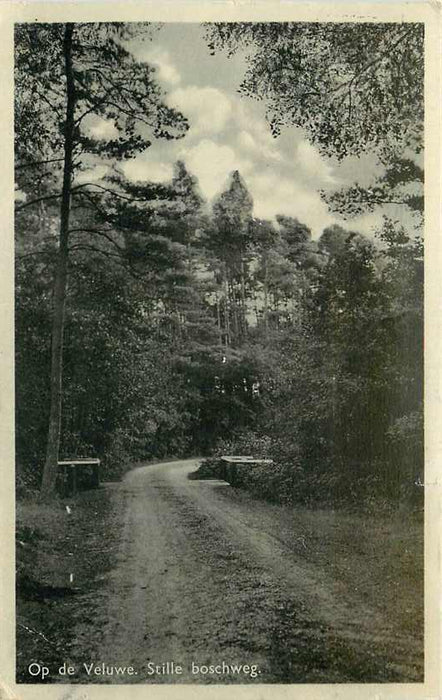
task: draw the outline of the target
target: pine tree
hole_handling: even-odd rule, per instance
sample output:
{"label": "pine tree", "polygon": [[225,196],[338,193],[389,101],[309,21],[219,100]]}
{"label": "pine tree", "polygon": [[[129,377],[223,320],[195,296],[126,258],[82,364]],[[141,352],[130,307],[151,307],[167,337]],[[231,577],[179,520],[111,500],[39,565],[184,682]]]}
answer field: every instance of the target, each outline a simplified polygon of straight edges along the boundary
{"label": "pine tree", "polygon": [[221,263],[220,276],[222,288],[221,296],[222,300],[225,342],[227,346],[241,344],[245,339],[247,332],[246,286],[248,274],[247,267],[247,256],[250,246],[250,229],[252,218],[253,200],[241,176],[238,171],[233,171],[228,188],[218,197],[213,206],[213,225],[208,242],[208,246]]}
{"label": "pine tree", "polygon": [[[150,146],[150,138],[175,138],[184,135],[187,125],[183,116],[165,105],[162,92],[155,81],[153,69],[137,62],[120,41],[136,31],[122,24],[69,24],[62,25],[18,25],[16,33],[17,66],[16,101],[18,165],[32,167],[54,163],[60,164],[61,189],[44,195],[44,201],[55,200],[60,201],[59,218],[59,242],[54,286],[53,307],[50,412],[45,468],[43,473],[42,494],[50,496],[55,488],[60,437],[64,324],[68,269],[72,196],[88,189],[87,184],[75,185],[73,177],[94,157],[118,159],[131,157]],[[81,125],[92,115],[113,124],[118,136],[109,138],[94,138]],[[42,198],[36,197],[21,204],[21,209],[37,205]]]}

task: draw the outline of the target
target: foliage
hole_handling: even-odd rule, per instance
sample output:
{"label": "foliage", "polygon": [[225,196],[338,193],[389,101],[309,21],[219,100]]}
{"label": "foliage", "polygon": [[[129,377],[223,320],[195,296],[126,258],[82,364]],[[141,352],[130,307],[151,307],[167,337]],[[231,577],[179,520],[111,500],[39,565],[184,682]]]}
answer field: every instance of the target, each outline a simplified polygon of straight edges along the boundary
{"label": "foliage", "polygon": [[397,145],[422,148],[423,96],[423,25],[416,23],[257,23],[238,22],[207,24],[207,39],[210,51],[226,50],[230,56],[241,48],[247,48],[247,70],[239,89],[242,94],[267,101],[267,113],[272,131],[277,134],[284,125],[295,125],[306,129],[313,143],[317,144],[322,152],[342,158],[349,154],[357,155],[369,148],[393,150]]}
{"label": "foliage", "polygon": [[[44,202],[59,200],[59,242],[53,287],[53,302],[48,434],[42,484],[42,496],[48,497],[54,494],[59,456],[62,403],[63,341],[68,281],[69,246],[71,230],[73,193],[80,191],[80,200],[86,196],[86,206],[97,206],[97,197],[88,197],[90,186],[108,194],[113,190],[93,182],[74,185],[74,177],[93,164],[93,158],[121,159],[130,158],[150,146],[152,137],[171,139],[183,136],[188,126],[184,116],[166,104],[163,93],[154,78],[154,69],[137,61],[121,42],[140,30],[119,24],[41,24],[16,25],[16,128],[17,185],[20,189],[22,203],[17,206],[18,212]],[[40,169],[39,187],[48,173],[47,166],[55,163],[60,167],[44,181],[45,194],[33,187],[34,178],[26,174],[28,170]],[[111,135],[84,125],[89,119],[111,128]]]}
{"label": "foliage", "polygon": [[378,157],[380,174],[370,186],[362,186],[358,183],[333,192],[325,191],[321,194],[331,208],[348,217],[384,204],[400,204],[418,215],[423,213],[423,175],[422,162],[424,107],[424,25],[420,23],[255,23],[206,23],[206,39],[211,53],[226,51],[228,56],[244,51],[247,68],[239,87],[240,94],[265,102],[267,119],[274,137],[285,128],[295,126],[302,129],[323,155],[341,160],[349,156],[359,156],[367,152]]}
{"label": "foliage", "polygon": [[[253,217],[253,200],[242,176],[236,170],[209,212],[194,176],[178,161],[170,183],[132,182],[124,178],[121,161],[147,147],[152,137],[176,138],[187,130],[184,117],[167,109],[151,68],[136,63],[123,44],[124,25],[75,25],[73,47],[76,99],[66,270],[61,435],[62,456],[100,456],[107,478],[117,478],[134,461],[185,455],[249,454],[273,459],[272,467],[258,466],[246,473],[244,487],[275,502],[342,505],[379,498],[390,502],[414,501],[423,477],[423,242],[397,221],[385,219],[377,241],[336,225],[326,228],[317,241],[303,222],[282,213],[271,222]],[[242,90],[269,99],[269,117],[276,131],[285,123],[302,125],[322,150],[339,158],[372,147],[384,162],[375,188],[334,193],[334,205],[350,213],[400,195],[410,209],[420,210],[422,203],[412,184],[424,181],[416,156],[420,149],[421,29],[419,25],[238,24],[208,26],[214,49],[254,43]],[[59,259],[60,201],[66,100],[61,59],[62,25],[17,26],[17,108],[16,330],[17,458],[21,485],[42,472],[49,415],[53,281]],[[120,137],[93,137],[85,125],[90,114],[113,123]],[[103,178],[87,180],[83,172],[105,159],[113,166]],[[407,147],[411,157],[397,153]]]}
{"label": "foliage", "polygon": [[[139,202],[109,198],[109,207],[94,207],[90,230],[97,238],[93,245],[81,227],[73,235],[65,331],[64,376],[61,454],[66,457],[96,455],[101,458],[107,478],[118,476],[135,460],[182,454],[190,447],[190,419],[187,403],[193,391],[182,365],[183,352],[205,346],[213,337],[211,319],[204,315],[191,267],[192,254],[188,246],[193,229],[190,222],[198,219],[199,196],[194,193],[196,184],[179,163],[176,176],[168,188],[163,188],[161,203],[152,217],[151,200],[132,188],[130,195],[137,195]],[[36,277],[36,256],[25,254],[19,257],[17,280],[17,386],[18,390],[17,455],[26,467],[41,473],[41,464],[44,453],[47,413],[40,408],[49,402],[37,387],[40,381],[48,396],[49,348],[51,305],[51,266]],[[118,256],[108,256],[117,244],[119,248]],[[177,211],[182,213],[175,227],[173,218]],[[148,196],[153,189],[145,185],[144,191]],[[55,254],[45,253],[53,263]],[[40,337],[47,340],[43,347]]]}
{"label": "foliage", "polygon": [[[108,158],[120,157],[129,158],[150,145],[149,138],[173,138],[184,134],[188,126],[183,116],[165,104],[164,95],[155,78],[155,68],[139,63],[125,47],[122,39],[144,30],[141,25],[121,25],[117,23],[74,23],[72,53],[74,65],[76,111],[75,134],[78,167],[85,169],[81,161],[85,154],[93,154]],[[66,90],[63,55],[63,38],[65,25],[60,24],[16,24],[15,33],[16,59],[16,129],[17,159],[19,165],[53,155],[61,156],[64,142],[63,122],[65,117]],[[89,130],[83,128],[83,122],[92,116],[112,121],[119,137],[92,137]]]}

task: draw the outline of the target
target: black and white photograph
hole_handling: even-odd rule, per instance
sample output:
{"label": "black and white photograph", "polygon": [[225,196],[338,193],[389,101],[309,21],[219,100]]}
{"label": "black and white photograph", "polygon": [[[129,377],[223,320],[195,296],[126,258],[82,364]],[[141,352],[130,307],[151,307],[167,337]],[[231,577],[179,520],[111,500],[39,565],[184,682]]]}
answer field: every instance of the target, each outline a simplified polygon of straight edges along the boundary
{"label": "black and white photograph", "polygon": [[428,495],[424,419],[429,392],[424,391],[424,277],[429,232],[426,197],[426,49],[430,24],[427,15],[389,19],[276,16],[276,20],[222,14],[212,19],[166,14],[164,19],[97,19],[60,12],[62,3],[50,3],[59,13],[30,13],[13,21],[14,185],[14,453],[15,591],[14,694],[5,697],[31,698],[29,686],[81,686],[49,696],[75,699],[96,697],[82,686],[122,685],[120,697],[131,698],[131,686],[150,686],[142,697],[154,697],[155,686],[217,686],[235,698],[235,686],[255,686],[251,696],[267,698],[282,686],[296,698],[302,684],[376,686],[379,699],[391,684],[403,684],[409,698],[429,680],[426,610],[438,614],[425,600]]}

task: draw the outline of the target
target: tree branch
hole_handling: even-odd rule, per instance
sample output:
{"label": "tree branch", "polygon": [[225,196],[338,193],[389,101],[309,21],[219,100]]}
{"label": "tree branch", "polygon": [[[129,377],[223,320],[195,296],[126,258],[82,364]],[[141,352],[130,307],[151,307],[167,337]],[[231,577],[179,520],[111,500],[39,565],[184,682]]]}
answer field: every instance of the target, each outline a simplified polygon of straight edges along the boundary
{"label": "tree branch", "polygon": [[69,248],[70,251],[75,250],[88,250],[99,254],[112,259],[116,263],[118,264],[131,274],[134,278],[138,279],[142,279],[142,275],[136,272],[132,265],[119,254],[108,251],[103,250],[97,247],[86,244],[75,244]]}
{"label": "tree branch", "polygon": [[121,194],[116,191],[109,188],[104,187],[104,186],[97,183],[89,182],[91,183],[83,183],[74,187],[72,190],[74,193],[80,189],[87,186],[96,187],[102,190],[118,197],[125,200],[132,202],[147,202],[146,198],[136,198]]}
{"label": "tree branch", "polygon": [[389,59],[393,50],[400,44],[405,37],[413,31],[413,27],[404,32],[392,46],[386,48],[381,55],[369,62],[358,72],[353,75],[352,78],[344,82],[335,88],[329,91],[328,94],[336,93],[348,86],[349,88],[349,93],[354,82],[358,80],[365,72],[374,66],[382,62],[385,58]]}
{"label": "tree branch", "polygon": [[110,242],[120,253],[124,253],[125,251],[124,247],[119,245],[108,233],[112,232],[112,229],[109,229],[109,232],[104,231],[99,229],[91,228],[76,228],[70,230],[70,234],[82,232],[87,233],[93,233],[101,236]]}
{"label": "tree branch", "polygon": [[40,197],[30,201],[26,202],[19,206],[16,206],[16,211],[19,212],[23,210],[23,209],[27,207],[38,203],[44,201],[53,199],[57,199],[61,197],[61,193],[57,193],[59,194],[48,195]]}
{"label": "tree branch", "polygon": [[80,244],[75,244],[69,247],[70,251],[82,249],[86,250],[90,250],[97,253],[105,255],[106,257],[117,258],[121,261],[121,257],[119,254],[104,250],[92,245],[79,243]]}
{"label": "tree branch", "polygon": [[15,165],[15,170],[21,170],[27,168],[37,167],[37,166],[51,163],[55,162],[59,162],[63,161],[63,157],[59,157],[61,158],[55,158],[38,161],[35,161],[27,163],[19,164]]}
{"label": "tree branch", "polygon": [[37,256],[51,256],[55,257],[56,251],[54,250],[45,250],[43,251],[34,251],[26,253],[19,255],[16,256],[16,260],[19,261],[26,258]]}

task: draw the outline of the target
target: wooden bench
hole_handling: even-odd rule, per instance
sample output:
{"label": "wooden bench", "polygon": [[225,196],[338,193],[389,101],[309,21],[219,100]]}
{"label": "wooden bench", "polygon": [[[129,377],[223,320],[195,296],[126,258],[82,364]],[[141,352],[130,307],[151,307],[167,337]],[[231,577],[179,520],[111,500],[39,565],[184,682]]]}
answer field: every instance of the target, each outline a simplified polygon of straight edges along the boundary
{"label": "wooden bench", "polygon": [[232,456],[224,455],[219,458],[222,463],[222,478],[233,486],[240,486],[242,482],[242,475],[245,469],[253,468],[253,466],[262,465],[267,465],[269,466],[273,464],[273,460],[269,459],[257,459],[252,456]]}
{"label": "wooden bench", "polygon": [[[61,481],[61,490],[64,495],[69,495],[77,493],[79,487],[83,489],[92,488],[98,488],[100,481],[99,467],[100,465],[100,459],[96,458],[75,458],[58,461],[59,472]],[[89,476],[87,473],[89,470]]]}

